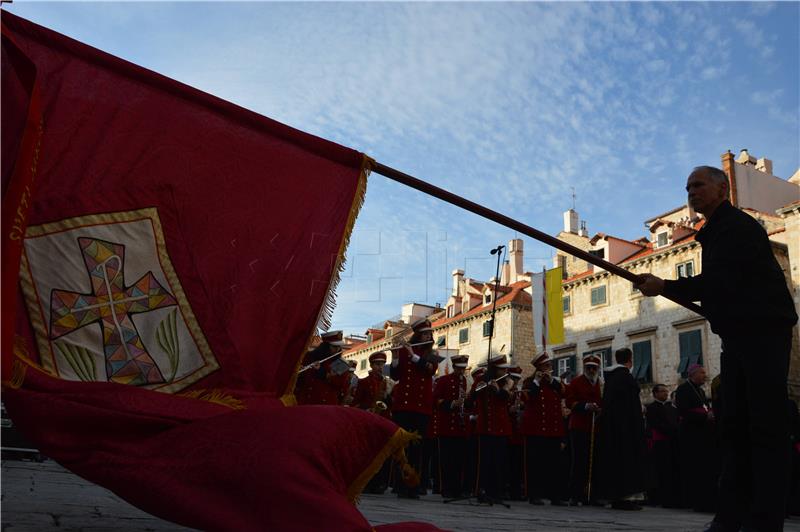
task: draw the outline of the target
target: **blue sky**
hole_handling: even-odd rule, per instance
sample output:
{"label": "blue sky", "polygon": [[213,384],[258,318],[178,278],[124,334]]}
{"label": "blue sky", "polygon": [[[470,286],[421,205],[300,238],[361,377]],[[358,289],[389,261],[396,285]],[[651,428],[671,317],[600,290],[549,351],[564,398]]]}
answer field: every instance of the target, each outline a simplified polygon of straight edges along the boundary
{"label": "blue sky", "polygon": [[[800,165],[800,3],[178,3],[46,3],[17,1],[3,8],[92,45],[293,126],[362,151],[380,161],[555,235],[562,227],[562,212],[571,206],[574,186],[577,209],[593,234],[599,231],[630,239],[645,235],[644,220],[684,203],[683,184],[693,165],[719,165],[722,152],[748,148],[751,154],[774,160],[774,174],[787,179]],[[515,237],[513,232],[373,174],[348,254],[349,262],[339,288],[333,327],[356,333],[399,313],[403,302],[444,303],[449,293],[452,269],[465,269],[470,277],[486,280],[495,273],[490,249]],[[551,262],[552,250],[525,237],[525,269],[536,270]]]}

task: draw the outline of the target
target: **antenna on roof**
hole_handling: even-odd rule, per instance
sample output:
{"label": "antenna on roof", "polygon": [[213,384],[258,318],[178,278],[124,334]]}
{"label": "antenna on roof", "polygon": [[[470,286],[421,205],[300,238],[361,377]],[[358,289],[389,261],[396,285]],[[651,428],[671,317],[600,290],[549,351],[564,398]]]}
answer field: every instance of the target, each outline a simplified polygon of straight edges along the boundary
{"label": "antenna on roof", "polygon": [[573,187],[571,187],[572,193],[572,209],[575,210],[576,206],[576,199],[575,188]]}

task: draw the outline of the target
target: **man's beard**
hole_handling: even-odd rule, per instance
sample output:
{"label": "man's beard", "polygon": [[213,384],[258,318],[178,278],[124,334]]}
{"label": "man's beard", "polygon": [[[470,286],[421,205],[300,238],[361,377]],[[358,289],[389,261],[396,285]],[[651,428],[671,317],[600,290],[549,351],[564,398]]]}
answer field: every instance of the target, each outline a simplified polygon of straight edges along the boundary
{"label": "man's beard", "polygon": [[592,376],[585,374],[585,375],[592,385],[596,384],[599,378],[599,376],[600,375],[596,374]]}

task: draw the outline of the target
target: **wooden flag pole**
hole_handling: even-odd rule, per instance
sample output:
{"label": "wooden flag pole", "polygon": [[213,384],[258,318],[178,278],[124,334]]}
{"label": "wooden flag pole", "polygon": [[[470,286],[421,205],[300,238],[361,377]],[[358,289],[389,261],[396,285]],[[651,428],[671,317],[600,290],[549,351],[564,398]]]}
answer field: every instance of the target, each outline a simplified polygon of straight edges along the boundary
{"label": "wooden flag pole", "polygon": [[[638,278],[636,274],[540,231],[532,227],[452,193],[375,161],[372,171],[390,179],[457,206],[498,223],[588,262],[636,284]],[[664,296],[678,304],[704,317],[701,307],[691,302],[681,301],[671,297]]]}

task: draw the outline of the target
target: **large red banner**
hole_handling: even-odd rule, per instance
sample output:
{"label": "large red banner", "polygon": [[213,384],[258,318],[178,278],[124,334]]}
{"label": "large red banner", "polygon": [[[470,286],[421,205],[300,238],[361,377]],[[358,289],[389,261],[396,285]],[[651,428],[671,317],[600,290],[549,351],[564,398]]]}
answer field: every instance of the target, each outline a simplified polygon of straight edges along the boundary
{"label": "large red banner", "polygon": [[365,193],[369,160],[358,152],[296,130],[3,12],[3,318],[4,402],[18,426],[49,455],[81,475],[111,489],[147,511],[185,525],[215,530],[369,530],[370,526],[350,502],[385,458],[403,447],[410,437],[390,422],[356,409],[332,407],[292,407],[294,375],[318,323],[326,323],[349,235]]}

